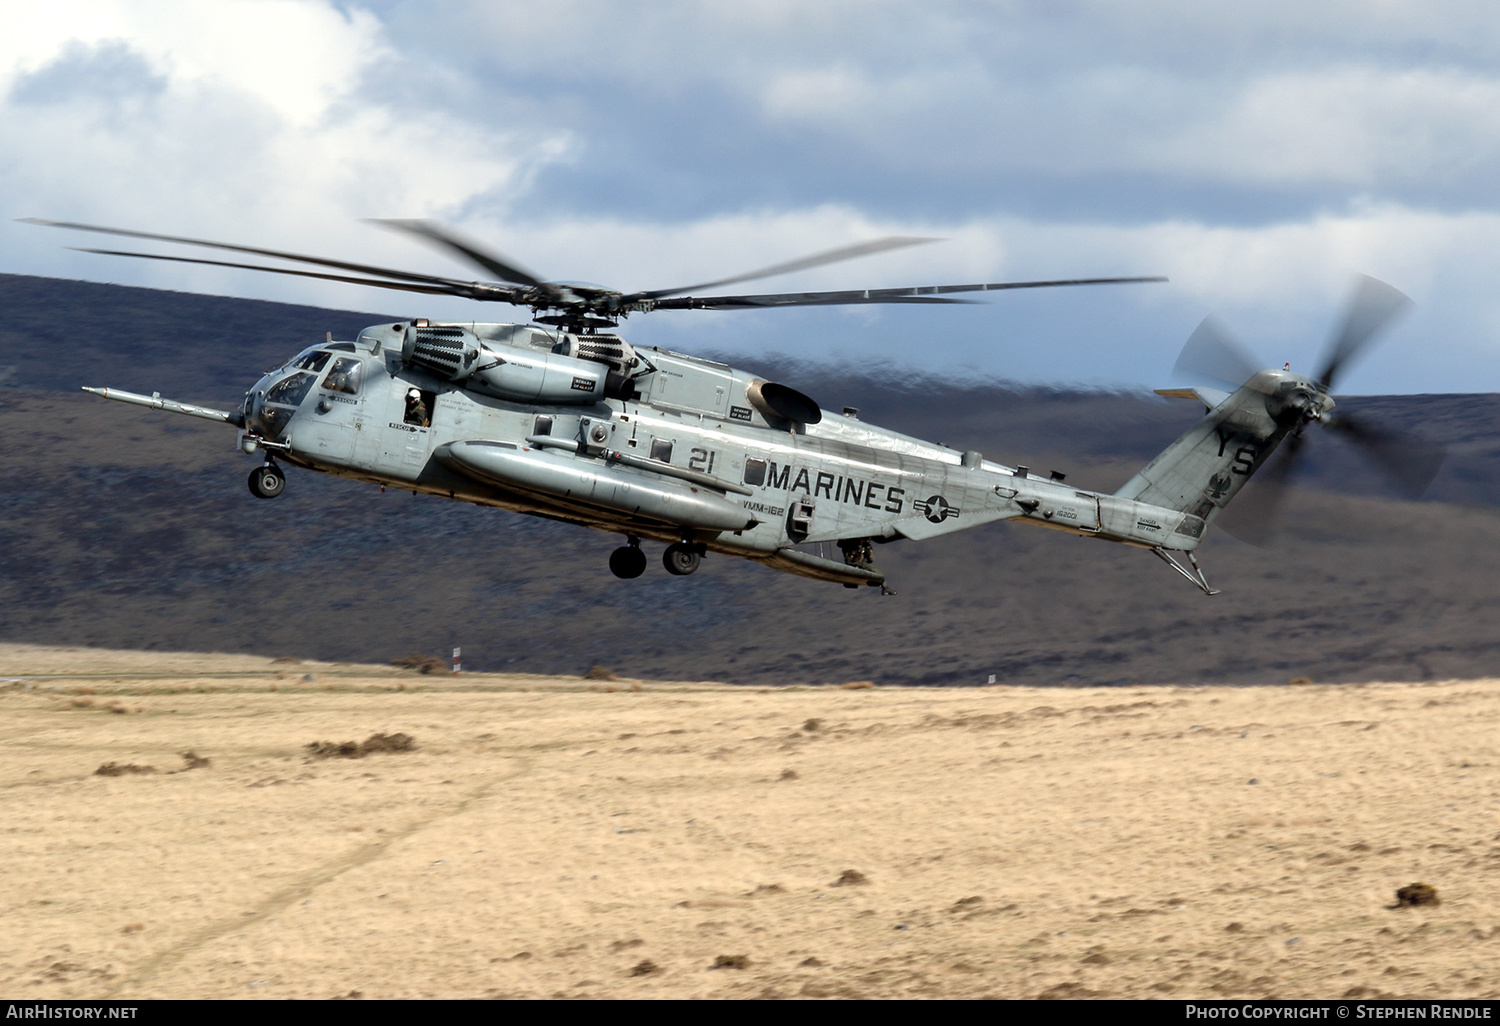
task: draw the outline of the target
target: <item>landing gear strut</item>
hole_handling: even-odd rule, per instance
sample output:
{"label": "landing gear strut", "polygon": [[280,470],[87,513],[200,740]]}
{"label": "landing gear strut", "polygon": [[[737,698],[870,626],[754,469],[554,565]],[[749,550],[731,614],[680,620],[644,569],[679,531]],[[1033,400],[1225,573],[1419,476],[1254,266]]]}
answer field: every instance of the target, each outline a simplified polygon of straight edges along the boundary
{"label": "landing gear strut", "polygon": [[1211,588],[1207,582],[1193,552],[1189,551],[1185,553],[1191,564],[1191,572],[1170,555],[1160,546],[1154,546],[1151,551],[1169,565],[1178,573],[1196,586],[1208,596],[1220,594],[1219,590]]}
{"label": "landing gear strut", "polygon": [[639,537],[629,536],[627,545],[618,548],[612,552],[609,558],[609,566],[612,573],[618,578],[631,579],[641,576],[647,566],[647,558],[639,547]]}
{"label": "landing gear strut", "polygon": [[276,464],[268,462],[252,471],[248,479],[248,485],[251,492],[259,498],[270,499],[277,497],[284,491],[286,482],[284,473]]}
{"label": "landing gear strut", "polygon": [[702,547],[684,542],[669,545],[663,553],[663,564],[670,574],[681,576],[689,575],[697,570],[701,561]]}

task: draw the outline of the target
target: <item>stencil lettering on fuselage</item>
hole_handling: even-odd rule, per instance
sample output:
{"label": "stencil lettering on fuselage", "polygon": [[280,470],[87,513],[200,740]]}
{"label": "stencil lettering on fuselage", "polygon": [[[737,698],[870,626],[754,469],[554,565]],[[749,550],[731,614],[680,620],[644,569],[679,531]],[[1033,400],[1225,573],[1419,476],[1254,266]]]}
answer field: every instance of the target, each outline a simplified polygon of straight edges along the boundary
{"label": "stencil lettering on fuselage", "polygon": [[765,488],[769,490],[789,490],[795,493],[807,493],[841,503],[893,514],[901,514],[905,505],[905,489],[869,480],[817,471],[815,478],[806,468],[795,468],[791,465],[780,466],[776,462],[768,461]]}

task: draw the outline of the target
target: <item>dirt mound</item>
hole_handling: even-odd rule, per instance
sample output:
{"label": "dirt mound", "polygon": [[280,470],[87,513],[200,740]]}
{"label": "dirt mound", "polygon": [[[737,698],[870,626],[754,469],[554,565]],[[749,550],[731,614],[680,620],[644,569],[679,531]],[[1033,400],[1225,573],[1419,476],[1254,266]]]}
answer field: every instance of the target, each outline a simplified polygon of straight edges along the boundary
{"label": "dirt mound", "polygon": [[93,775],[112,777],[127,775],[155,774],[157,770],[151,766],[144,766],[133,764],[121,764],[113,762],[108,762],[98,767]]}
{"label": "dirt mound", "polygon": [[304,747],[312,758],[362,758],[373,753],[392,753],[409,752],[415,750],[414,738],[404,733],[389,734],[378,733],[371,736],[361,743],[349,741],[339,743],[324,741],[310,743]]}
{"label": "dirt mound", "polygon": [[433,675],[451,675],[451,670],[448,664],[442,658],[418,653],[412,653],[408,655],[391,660],[391,665],[401,668],[413,669],[422,674]]}
{"label": "dirt mound", "polygon": [[1436,889],[1424,883],[1417,882],[1398,889],[1396,893],[1396,907],[1437,906],[1441,904]]}

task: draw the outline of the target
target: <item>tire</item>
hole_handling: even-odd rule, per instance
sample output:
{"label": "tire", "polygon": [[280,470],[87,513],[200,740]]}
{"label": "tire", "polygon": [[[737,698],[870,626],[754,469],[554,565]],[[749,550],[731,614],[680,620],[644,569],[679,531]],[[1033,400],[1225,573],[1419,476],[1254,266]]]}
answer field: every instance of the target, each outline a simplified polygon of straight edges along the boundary
{"label": "tire", "polygon": [[669,573],[678,576],[690,575],[698,569],[702,557],[693,548],[681,543],[676,543],[667,547],[663,554],[663,564]]}
{"label": "tire", "polygon": [[248,479],[248,485],[251,493],[260,498],[267,499],[277,498],[285,489],[285,477],[282,471],[276,466],[267,464],[252,471]]}
{"label": "tire", "polygon": [[626,545],[614,550],[609,557],[609,568],[616,577],[624,579],[632,579],[641,576],[646,569],[647,561],[646,555],[638,547]]}

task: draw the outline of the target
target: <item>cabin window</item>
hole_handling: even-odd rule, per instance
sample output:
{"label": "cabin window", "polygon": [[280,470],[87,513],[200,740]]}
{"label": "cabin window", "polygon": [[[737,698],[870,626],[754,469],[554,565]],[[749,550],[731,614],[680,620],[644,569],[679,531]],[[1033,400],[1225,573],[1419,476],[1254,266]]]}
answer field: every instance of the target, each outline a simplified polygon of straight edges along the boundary
{"label": "cabin window", "polygon": [[350,395],[358,395],[362,364],[355,358],[342,357],[335,361],[324,382],[323,389]]}
{"label": "cabin window", "polygon": [[409,387],[405,398],[403,422],[408,425],[425,428],[430,426],[436,397],[436,392]]}
{"label": "cabin window", "polygon": [[666,463],[670,463],[673,449],[673,441],[666,439],[653,439],[650,451],[650,458]]}
{"label": "cabin window", "polygon": [[745,462],[744,481],[745,485],[760,486],[764,484],[767,465],[765,460],[757,458],[747,458]]}

